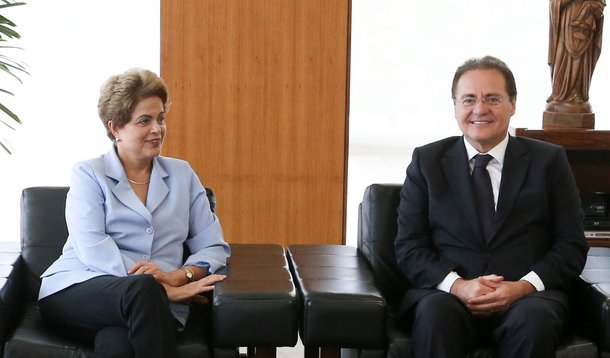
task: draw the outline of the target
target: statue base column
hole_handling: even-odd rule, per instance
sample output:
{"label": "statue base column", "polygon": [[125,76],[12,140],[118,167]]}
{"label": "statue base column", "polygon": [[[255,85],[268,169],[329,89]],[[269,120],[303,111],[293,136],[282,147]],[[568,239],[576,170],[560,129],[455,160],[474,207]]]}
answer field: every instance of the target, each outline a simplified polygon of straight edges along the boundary
{"label": "statue base column", "polygon": [[595,123],[595,113],[566,113],[543,111],[543,130],[563,130],[568,129],[573,130],[580,129],[585,130],[594,129]]}

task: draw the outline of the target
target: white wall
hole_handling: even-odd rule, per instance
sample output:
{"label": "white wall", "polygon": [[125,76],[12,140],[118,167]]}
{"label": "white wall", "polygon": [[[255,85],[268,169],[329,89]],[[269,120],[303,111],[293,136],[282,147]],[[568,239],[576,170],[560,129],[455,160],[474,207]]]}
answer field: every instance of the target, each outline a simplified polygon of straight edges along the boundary
{"label": "white wall", "polygon": [[[540,0],[439,0],[435,1],[389,0],[379,1],[353,0],[350,114],[350,155],[348,169],[348,189],[347,244],[356,245],[357,208],[365,188],[372,183],[402,183],[414,147],[451,135],[461,135],[455,122],[450,94],[451,81],[456,68],[469,57],[492,55],[504,60],[514,72],[518,90],[517,111],[511,122],[513,128],[541,129],[542,116],[551,85],[550,72],[547,62],[548,48],[549,2]],[[607,100],[610,68],[610,48],[604,48],[594,74],[589,97],[596,115],[596,129],[610,129],[610,101]],[[606,31],[604,43],[607,43],[610,32]]]}
{"label": "white wall", "polygon": [[[456,67],[469,57],[491,54],[504,60],[513,69],[519,91],[517,110],[512,122],[514,127],[540,128],[546,98],[550,93],[550,77],[547,62],[548,30],[548,1],[516,0],[445,0],[431,1],[399,0],[353,0],[352,35],[349,177],[348,194],[347,243],[355,246],[357,206],[367,185],[378,182],[402,182],[413,147],[459,132],[454,120],[450,92],[450,83]],[[110,75],[138,65],[158,72],[160,57],[159,0],[66,0],[60,1],[30,0],[26,6],[6,11],[17,24],[24,39],[18,44],[26,49],[22,58],[29,64],[32,73],[23,86],[10,86],[18,95],[13,107],[25,123],[15,132],[0,131],[0,135],[8,137],[17,151],[12,157],[0,153],[0,196],[2,212],[0,216],[0,241],[19,240],[19,199],[22,188],[37,185],[68,185],[70,169],[75,161],[105,153],[109,145],[95,110],[100,84]],[[610,129],[610,102],[605,99],[610,69],[610,49],[604,49],[593,78],[591,97],[598,129]]]}
{"label": "white wall", "polygon": [[[25,52],[14,54],[29,65],[31,76],[24,78],[24,86],[4,79],[1,88],[9,87],[17,94],[10,107],[21,117],[23,124],[14,132],[3,129],[0,135],[9,140],[16,151],[12,156],[0,152],[0,196],[1,200],[0,227],[0,241],[19,241],[19,203],[21,190],[27,186],[48,185],[68,185],[71,168],[76,161],[96,156],[107,151],[111,144],[97,115],[97,101],[101,84],[107,77],[133,67],[148,68],[158,73],[160,66],[160,0],[104,0],[98,1],[64,0],[60,1],[30,0],[27,5],[7,10],[3,13],[17,24],[22,40],[17,43]],[[2,97],[3,103],[9,101]]]}

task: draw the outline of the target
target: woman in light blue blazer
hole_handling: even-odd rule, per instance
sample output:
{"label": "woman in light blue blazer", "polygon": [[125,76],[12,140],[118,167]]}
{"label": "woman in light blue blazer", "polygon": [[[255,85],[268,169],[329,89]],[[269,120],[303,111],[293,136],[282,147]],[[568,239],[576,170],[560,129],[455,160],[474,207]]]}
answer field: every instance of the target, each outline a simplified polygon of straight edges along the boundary
{"label": "woman in light blue blazer", "polygon": [[[225,276],[212,274],[225,265],[230,249],[224,240],[219,220],[212,212],[203,185],[186,161],[159,156],[166,132],[165,119],[168,101],[168,91],[162,79],[150,71],[135,69],[112,77],[102,86],[98,106],[99,115],[113,144],[105,155],[78,163],[73,168],[71,184],[66,203],[66,218],[69,234],[61,256],[43,274],[39,297],[41,314],[48,323],[79,337],[93,341],[96,356],[174,357],[176,348],[175,332],[184,327],[189,316],[189,302],[205,301],[204,293],[209,291]],[[183,261],[185,243],[190,255]]]}

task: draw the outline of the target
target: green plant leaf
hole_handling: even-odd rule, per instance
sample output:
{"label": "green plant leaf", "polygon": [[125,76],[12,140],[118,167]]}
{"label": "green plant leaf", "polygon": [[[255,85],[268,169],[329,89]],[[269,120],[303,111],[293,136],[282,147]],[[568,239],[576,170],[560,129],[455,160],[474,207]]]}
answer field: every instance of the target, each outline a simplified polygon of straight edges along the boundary
{"label": "green plant leaf", "polygon": [[4,144],[2,140],[0,140],[0,145],[8,154],[12,154],[12,153]]}
{"label": "green plant leaf", "polygon": [[22,123],[18,116],[16,115],[5,106],[4,105],[0,103],[0,110],[2,111],[10,117],[15,121],[20,124]]}
{"label": "green plant leaf", "polygon": [[10,38],[20,38],[20,35],[14,30],[10,28],[3,25],[0,25],[0,33],[2,33],[9,37]]}
{"label": "green plant leaf", "polygon": [[9,148],[10,145],[8,143],[1,135],[0,138],[0,145],[8,154],[12,154],[11,150]]}
{"label": "green plant leaf", "polygon": [[14,96],[14,95],[13,93],[6,90],[0,88],[0,92],[2,92],[8,94],[12,96]]}
{"label": "green plant leaf", "polygon": [[[16,74],[21,73],[29,74],[25,65],[18,61],[4,54],[0,54],[0,72],[5,72],[22,83],[21,78]],[[19,39],[21,35],[13,28],[16,28],[16,24],[3,15],[0,15],[0,43],[8,41],[7,39]],[[17,123],[20,124],[22,123],[18,116],[0,102],[0,111]],[[12,7],[24,5],[27,4],[24,2],[17,2],[13,0],[0,0],[0,10]],[[0,136],[0,147],[9,154],[12,154],[8,141],[4,138]],[[14,130],[16,129],[4,119],[0,118],[0,123],[9,128]],[[3,46],[0,46],[0,50],[21,49],[18,47],[7,45]],[[0,88],[0,93],[2,93],[14,96],[13,92]]]}
{"label": "green plant leaf", "polygon": [[[23,48],[15,46],[0,46],[0,48],[13,49],[23,50]],[[5,40],[0,40],[0,42],[7,41]]]}
{"label": "green plant leaf", "polygon": [[25,5],[27,3],[23,2],[12,2],[5,0],[1,0],[5,3],[4,5],[0,4],[0,9],[12,7],[17,6]]}
{"label": "green plant leaf", "polygon": [[14,127],[4,120],[0,120],[0,123],[12,130],[15,130],[15,127]]}
{"label": "green plant leaf", "polygon": [[26,65],[13,58],[11,58],[5,55],[0,54],[0,63],[4,63],[13,65],[15,67],[20,71],[26,72]]}
{"label": "green plant leaf", "polygon": [[2,15],[0,15],[0,23],[5,24],[6,24],[12,27],[16,27],[16,24],[11,21]]}
{"label": "green plant leaf", "polygon": [[22,64],[13,59],[7,57],[3,55],[0,55],[0,69],[3,71],[10,72],[14,72],[10,70],[12,69],[22,73],[29,74],[24,64]]}

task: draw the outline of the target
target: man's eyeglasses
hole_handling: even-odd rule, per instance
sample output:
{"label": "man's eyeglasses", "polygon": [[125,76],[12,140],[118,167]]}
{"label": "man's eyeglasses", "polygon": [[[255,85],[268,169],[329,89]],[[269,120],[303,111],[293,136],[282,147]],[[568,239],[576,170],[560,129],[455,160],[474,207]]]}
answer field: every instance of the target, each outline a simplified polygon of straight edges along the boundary
{"label": "man's eyeglasses", "polygon": [[499,95],[489,95],[479,99],[475,97],[466,97],[460,100],[455,99],[455,102],[465,107],[471,107],[476,105],[480,101],[480,102],[489,106],[495,106],[501,104],[503,101],[503,97]]}

